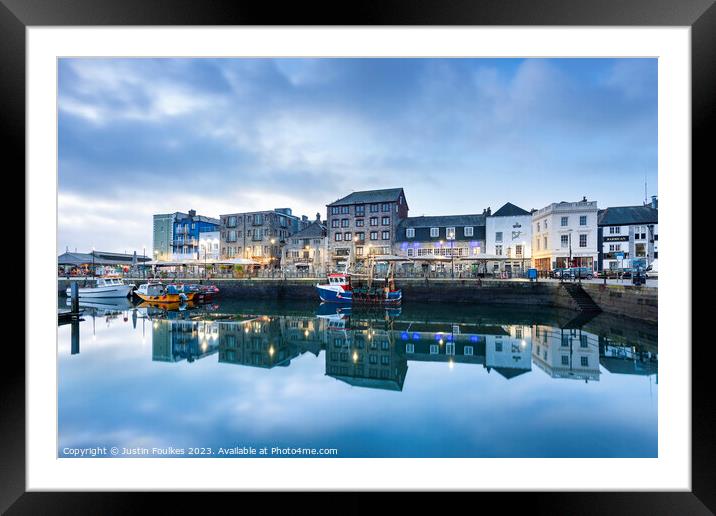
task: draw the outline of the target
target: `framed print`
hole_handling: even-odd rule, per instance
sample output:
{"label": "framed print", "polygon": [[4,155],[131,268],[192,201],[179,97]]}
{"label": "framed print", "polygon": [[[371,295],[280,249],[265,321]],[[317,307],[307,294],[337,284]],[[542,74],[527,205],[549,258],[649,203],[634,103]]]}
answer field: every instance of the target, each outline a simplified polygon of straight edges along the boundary
{"label": "framed print", "polygon": [[[125,491],[532,491],[522,500],[543,512],[590,512],[707,513],[714,508],[712,422],[706,377],[709,347],[692,345],[691,173],[711,161],[706,135],[713,119],[715,9],[711,2],[542,5],[398,5],[360,8],[351,20],[314,18],[311,9],[271,13],[246,5],[164,8],[109,2],[60,4],[2,1],[3,101],[7,150],[26,168],[26,347],[18,353],[5,397],[3,505],[9,512],[126,511],[136,502]],[[705,264],[692,271],[707,277]]]}

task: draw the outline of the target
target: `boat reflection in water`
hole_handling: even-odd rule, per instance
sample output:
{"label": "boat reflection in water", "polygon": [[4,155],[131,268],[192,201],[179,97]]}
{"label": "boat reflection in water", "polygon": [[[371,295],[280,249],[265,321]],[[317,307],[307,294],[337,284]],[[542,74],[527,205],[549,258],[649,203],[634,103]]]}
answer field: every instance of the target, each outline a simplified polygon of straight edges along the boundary
{"label": "boat reflection in water", "polygon": [[314,316],[274,315],[243,313],[221,313],[214,304],[213,310],[195,311],[192,306],[176,310],[142,305],[137,309],[152,322],[152,359],[163,362],[195,361],[217,354],[219,363],[262,368],[288,367],[295,359],[306,353],[319,357],[324,350],[325,374],[352,386],[399,391],[403,389],[410,362],[442,362],[452,369],[457,364],[480,366],[487,373],[494,372],[508,380],[532,371],[533,365],[553,378],[599,382],[601,364],[612,373],[657,374],[656,346],[638,346],[576,327],[526,323],[504,324],[488,320],[473,323],[417,319],[402,316],[401,308],[386,309],[381,307],[361,308],[322,304]]}

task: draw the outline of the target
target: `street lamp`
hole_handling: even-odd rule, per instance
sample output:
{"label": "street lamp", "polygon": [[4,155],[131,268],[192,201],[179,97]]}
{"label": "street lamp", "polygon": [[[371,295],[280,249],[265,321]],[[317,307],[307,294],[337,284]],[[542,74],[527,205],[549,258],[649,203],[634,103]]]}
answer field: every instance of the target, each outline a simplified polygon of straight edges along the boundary
{"label": "street lamp", "polygon": [[95,277],[95,248],[96,247],[92,246],[92,276]]}

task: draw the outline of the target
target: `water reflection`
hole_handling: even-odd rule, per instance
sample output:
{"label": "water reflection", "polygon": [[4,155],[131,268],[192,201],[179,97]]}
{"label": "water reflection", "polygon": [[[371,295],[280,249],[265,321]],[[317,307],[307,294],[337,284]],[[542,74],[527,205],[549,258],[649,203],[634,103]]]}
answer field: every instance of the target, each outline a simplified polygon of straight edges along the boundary
{"label": "water reflection", "polygon": [[[533,366],[555,379],[568,379],[596,382],[600,380],[600,364],[614,374],[657,375],[657,356],[655,345],[632,344],[613,335],[601,335],[588,331],[591,320],[569,320],[561,326],[542,324],[453,323],[449,320],[428,321],[403,315],[401,309],[359,310],[322,304],[313,315],[269,315],[246,312],[228,313],[219,310],[219,305],[189,305],[177,310],[168,310],[162,306],[142,304],[136,307],[126,299],[115,302],[81,303],[87,317],[91,318],[93,331],[98,317],[108,324],[113,320],[131,318],[135,329],[139,319],[144,337],[148,320],[151,328],[152,360],[162,362],[192,362],[217,355],[219,363],[261,368],[288,367],[293,360],[308,352],[317,357],[324,351],[325,374],[352,386],[401,391],[405,382],[410,362],[441,362],[452,368],[456,363],[480,366],[488,373],[494,372],[508,380],[532,371]],[[73,327],[72,354],[79,354],[79,337]]]}
{"label": "water reflection", "polygon": [[233,302],[172,308],[116,301],[81,304],[83,320],[60,330],[59,428],[61,445],[156,443],[163,445],[227,445],[231,443],[336,446],[347,456],[656,456],[656,391],[658,363],[656,326],[618,320],[605,315],[587,319],[569,312],[446,305],[405,305],[401,309],[353,310],[330,305]]}

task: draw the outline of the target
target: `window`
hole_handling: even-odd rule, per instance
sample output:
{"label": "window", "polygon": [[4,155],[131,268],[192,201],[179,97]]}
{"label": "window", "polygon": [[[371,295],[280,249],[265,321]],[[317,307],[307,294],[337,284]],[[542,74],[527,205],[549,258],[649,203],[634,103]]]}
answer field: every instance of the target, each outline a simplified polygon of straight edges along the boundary
{"label": "window", "polygon": [[561,235],[560,237],[561,247],[563,248],[567,248],[569,244],[569,236],[567,235]]}
{"label": "window", "polygon": [[227,226],[230,227],[236,227],[236,216],[231,216],[227,218]]}
{"label": "window", "polygon": [[363,256],[364,249],[362,248],[364,247],[356,247],[356,255],[359,256]]}
{"label": "window", "polygon": [[586,248],[587,246],[587,236],[586,234],[583,234],[579,235],[579,247],[582,248]]}
{"label": "window", "polygon": [[548,247],[547,239],[547,237],[546,235],[543,239],[543,247],[546,251]]}
{"label": "window", "polygon": [[586,356],[582,356],[580,360],[582,368],[583,367],[588,367],[589,365],[588,357]]}
{"label": "window", "polygon": [[345,228],[349,227],[349,219],[341,219],[341,227]]}
{"label": "window", "polygon": [[430,228],[430,237],[438,237],[439,235],[439,228],[437,228],[433,227],[435,228]]}
{"label": "window", "polygon": [[566,355],[561,355],[561,363],[564,367],[565,366],[569,365],[569,357]]}
{"label": "window", "polygon": [[515,248],[515,252],[517,257],[521,257],[523,253],[523,246],[521,245],[516,245]]}
{"label": "window", "polygon": [[430,354],[438,354],[439,352],[439,347],[437,344],[433,344],[431,345],[430,346]]}
{"label": "window", "polygon": [[407,256],[409,257],[413,257],[414,255],[414,249],[412,248],[408,248],[407,251]]}
{"label": "window", "polygon": [[467,356],[473,356],[474,350],[473,346],[464,346],[464,355]]}
{"label": "window", "polygon": [[414,238],[415,236],[415,229],[413,228],[410,228],[406,229],[406,237],[409,238]]}
{"label": "window", "polygon": [[355,234],[359,242],[365,240],[365,233],[363,232],[356,232]]}
{"label": "window", "polygon": [[390,238],[390,231],[383,231],[382,234],[382,239],[385,240],[389,240]]}
{"label": "window", "polygon": [[538,237],[536,240],[536,244],[537,250],[540,250],[540,240]]}
{"label": "window", "polygon": [[331,208],[331,214],[339,214],[339,207],[335,206]]}
{"label": "window", "polygon": [[541,223],[537,222],[536,227],[536,232],[540,232],[540,224]]}
{"label": "window", "polygon": [[501,256],[502,254],[502,245],[496,245],[495,248],[495,253],[497,256]]}
{"label": "window", "polygon": [[464,234],[466,237],[471,236],[469,237],[473,236],[473,227],[467,226],[469,227],[464,227]]}
{"label": "window", "polygon": [[388,203],[383,203],[381,207],[381,211],[384,212],[390,212],[390,204]]}
{"label": "window", "polygon": [[335,238],[334,236],[335,241],[342,241],[342,233],[335,233]]}
{"label": "window", "polygon": [[376,231],[371,231],[370,234],[370,240],[377,240],[378,238],[378,232]]}
{"label": "window", "polygon": [[333,219],[331,222],[331,227],[334,228],[338,228],[340,223],[339,219]]}
{"label": "window", "polygon": [[642,243],[638,243],[636,244],[635,245],[635,256],[638,257],[646,257],[646,244]]}
{"label": "window", "polygon": [[355,222],[356,227],[364,227],[364,219],[356,219]]}
{"label": "window", "polygon": [[609,229],[609,233],[612,234],[620,234],[621,232],[621,227],[619,226],[611,226]]}
{"label": "window", "polygon": [[414,353],[415,348],[413,343],[410,343],[406,344],[406,353]]}
{"label": "window", "polygon": [[227,233],[227,241],[230,242],[236,242],[237,238],[236,237],[236,231],[234,230],[229,230]]}
{"label": "window", "polygon": [[378,217],[370,217],[370,222],[369,220],[370,226],[377,226],[378,224]]}
{"label": "window", "polygon": [[383,218],[382,216],[382,220],[381,224],[384,225],[390,225],[390,217],[388,217],[384,216]]}
{"label": "window", "polygon": [[256,225],[261,225],[263,222],[263,218],[261,214],[254,214],[253,219],[253,224]]}
{"label": "window", "polygon": [[379,205],[377,204],[371,204],[370,207],[370,211],[371,213],[375,213],[379,211]]}
{"label": "window", "polygon": [[498,242],[502,242],[503,240],[503,232],[496,232],[495,235],[495,241]]}
{"label": "window", "polygon": [[352,238],[352,233],[350,232],[345,232],[344,235],[344,240],[346,241],[350,241]]}
{"label": "window", "polygon": [[495,351],[498,352],[502,352],[503,348],[503,346],[502,342],[495,342]]}
{"label": "window", "polygon": [[586,226],[587,224],[587,217],[586,215],[582,215],[581,217],[580,215],[580,226]]}
{"label": "window", "polygon": [[356,205],[355,208],[355,215],[358,216],[363,216],[365,213],[365,205]]}
{"label": "window", "polygon": [[564,227],[568,226],[568,217],[561,217],[561,226]]}
{"label": "window", "polygon": [[454,240],[455,238],[455,227],[449,227],[447,228],[446,229],[446,239],[449,240]]}
{"label": "window", "polygon": [[583,348],[587,348],[588,346],[588,342],[587,335],[580,335],[580,347]]}

